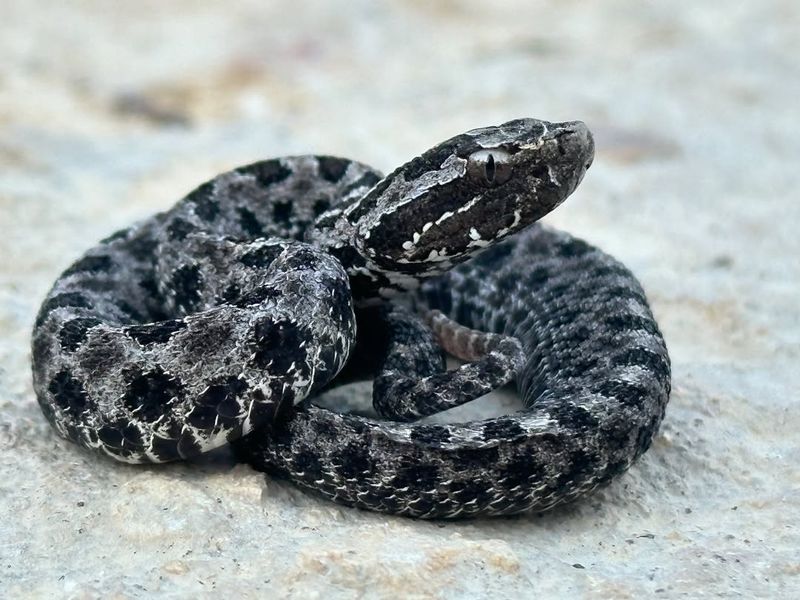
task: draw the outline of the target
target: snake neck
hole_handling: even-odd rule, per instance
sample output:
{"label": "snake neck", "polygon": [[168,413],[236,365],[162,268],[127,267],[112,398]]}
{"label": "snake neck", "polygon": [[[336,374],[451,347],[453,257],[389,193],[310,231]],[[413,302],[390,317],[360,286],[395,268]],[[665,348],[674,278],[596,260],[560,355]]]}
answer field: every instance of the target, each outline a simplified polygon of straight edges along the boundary
{"label": "snake neck", "polygon": [[305,240],[333,256],[342,264],[349,277],[352,295],[355,303],[358,307],[373,306],[387,300],[417,289],[420,284],[420,279],[387,270],[373,260],[358,244],[357,220],[353,219],[352,215],[360,210],[366,195],[348,198],[321,215],[306,232]]}

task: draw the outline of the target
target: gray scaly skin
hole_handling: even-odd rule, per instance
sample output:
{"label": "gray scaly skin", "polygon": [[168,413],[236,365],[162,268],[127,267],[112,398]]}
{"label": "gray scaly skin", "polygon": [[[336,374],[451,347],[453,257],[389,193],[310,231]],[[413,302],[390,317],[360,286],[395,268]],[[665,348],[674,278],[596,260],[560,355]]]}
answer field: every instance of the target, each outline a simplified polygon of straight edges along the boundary
{"label": "gray scaly skin", "polygon": [[[442,143],[383,178],[369,167],[341,158],[304,156],[266,161],[228,172],[201,186],[170,210],[102,241],[60,277],[41,308],[33,334],[34,385],[43,411],[59,434],[126,462],[158,462],[191,456],[230,441],[248,462],[347,505],[423,518],[449,518],[543,510],[586,493],[626,470],[648,447],[660,424],[669,397],[670,373],[667,351],[638,282],[620,263],[586,243],[533,223],[558,205],[576,188],[593,157],[592,137],[581,122],[552,123],[527,119],[471,131]],[[314,394],[338,374],[350,356],[346,371],[374,373],[374,407],[387,421],[336,413],[311,404]],[[442,426],[412,422],[420,417],[466,402],[514,378],[527,408],[511,416]],[[441,346],[471,362],[445,373]],[[434,332],[407,306],[413,301]]]}

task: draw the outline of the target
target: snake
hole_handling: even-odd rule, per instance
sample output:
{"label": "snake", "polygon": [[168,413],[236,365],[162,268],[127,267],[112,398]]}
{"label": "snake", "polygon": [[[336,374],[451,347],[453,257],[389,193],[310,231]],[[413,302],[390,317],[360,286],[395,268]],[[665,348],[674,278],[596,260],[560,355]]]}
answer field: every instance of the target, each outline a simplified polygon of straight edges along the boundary
{"label": "snake", "polygon": [[[333,156],[305,155],[264,160],[228,171],[197,187],[173,207],[115,233],[95,245],[61,274],[41,304],[32,332],[32,381],[41,411],[59,435],[97,453],[125,463],[158,463],[190,458],[226,444],[254,468],[291,481],[303,489],[348,506],[426,520],[540,512],[584,496],[622,474],[648,449],[663,419],[670,394],[670,359],[640,282],[623,264],[589,243],[538,222],[573,192],[594,160],[594,137],[582,121],[551,122],[527,118],[464,132],[434,146],[386,175],[360,162]],[[515,383],[523,408],[510,414],[455,423],[425,418]],[[372,381],[373,415],[339,411],[314,402],[321,392],[360,378]],[[448,369],[447,354],[463,361]]]}

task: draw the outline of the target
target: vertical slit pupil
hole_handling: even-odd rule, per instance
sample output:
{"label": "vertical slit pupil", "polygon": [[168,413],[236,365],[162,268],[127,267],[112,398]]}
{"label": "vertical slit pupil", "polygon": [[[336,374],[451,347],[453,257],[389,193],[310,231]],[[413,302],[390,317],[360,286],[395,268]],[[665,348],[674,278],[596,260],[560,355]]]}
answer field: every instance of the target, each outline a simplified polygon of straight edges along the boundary
{"label": "vertical slit pupil", "polygon": [[485,170],[486,170],[486,174],[487,180],[491,182],[495,180],[496,166],[495,161],[493,155],[489,154],[488,158],[487,158]]}

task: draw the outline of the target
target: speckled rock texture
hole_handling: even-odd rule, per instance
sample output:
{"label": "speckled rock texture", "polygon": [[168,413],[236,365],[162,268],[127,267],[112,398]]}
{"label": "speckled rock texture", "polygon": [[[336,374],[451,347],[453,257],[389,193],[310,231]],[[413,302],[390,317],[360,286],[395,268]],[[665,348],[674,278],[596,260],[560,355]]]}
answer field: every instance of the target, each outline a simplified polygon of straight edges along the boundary
{"label": "speckled rock texture", "polygon": [[[799,175],[800,8],[791,0],[643,3],[630,0],[590,3],[513,1],[295,3],[248,0],[114,3],[11,0],[4,3],[0,23],[0,533],[0,597],[211,597],[222,591],[244,597],[352,598],[557,597],[597,598],[750,597],[800,597],[800,369]],[[588,122],[598,143],[595,163],[578,192],[546,220],[600,246],[625,262],[644,283],[673,359],[674,391],[665,422],[650,451],[620,480],[590,498],[543,515],[456,523],[418,522],[338,507],[236,464],[226,451],[185,464],[130,468],[91,454],[57,437],[39,411],[31,388],[29,338],[37,307],[55,277],[88,246],[120,227],[172,204],[193,186],[230,167],[270,156],[312,152],[349,156],[387,170],[456,132],[521,116]],[[497,394],[438,418],[456,419],[513,410],[517,401],[510,394]],[[338,391],[328,402],[358,406],[369,386],[359,385]]]}

